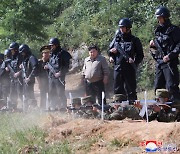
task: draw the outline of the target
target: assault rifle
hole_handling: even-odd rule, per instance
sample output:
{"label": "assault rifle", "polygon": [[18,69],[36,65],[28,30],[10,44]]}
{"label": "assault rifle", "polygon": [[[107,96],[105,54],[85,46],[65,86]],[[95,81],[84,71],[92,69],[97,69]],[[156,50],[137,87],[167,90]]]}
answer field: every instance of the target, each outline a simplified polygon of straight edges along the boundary
{"label": "assault rifle", "polygon": [[166,63],[163,61],[163,58],[165,55],[160,45],[161,44],[159,44],[157,39],[154,39],[154,42],[155,46],[160,53],[162,58],[162,59],[155,59],[159,65],[166,64],[167,65],[169,69],[172,74],[173,76],[174,74],[171,68],[170,67],[169,63]]}
{"label": "assault rifle", "polygon": [[[140,103],[141,107],[140,114],[139,114],[142,118],[145,114],[145,100],[137,100],[133,101],[122,101],[121,103],[119,102],[110,103],[110,105],[121,105],[119,106],[124,107],[130,105],[135,105],[135,101],[136,102]],[[168,109],[172,108],[170,106],[168,106],[172,104],[172,102],[168,102],[160,103],[154,100],[146,100],[146,102],[147,106],[151,106],[155,105],[163,107],[165,110]]]}
{"label": "assault rifle", "polygon": [[[126,100],[128,101],[123,101],[120,103],[121,102],[116,102],[110,103],[111,106],[114,105],[126,106],[129,105],[135,105],[136,101],[137,102],[141,103],[139,104],[143,106],[145,104],[145,100],[136,100],[132,101]],[[147,106],[151,106],[156,105],[163,106],[163,105],[167,106],[171,104],[172,104],[172,102],[168,102],[160,103],[154,100],[146,100]]]}
{"label": "assault rifle", "polygon": [[73,106],[68,106],[67,109],[72,111],[76,111],[83,110],[81,111],[89,110],[93,109],[93,106],[91,105],[87,105],[89,106],[80,106],[79,108],[71,107]]}
{"label": "assault rifle", "polygon": [[[50,63],[47,63],[47,65],[50,71],[54,76],[56,79],[55,75],[56,73],[55,69],[53,67]],[[60,78],[56,78],[61,82],[62,85],[65,85],[63,81],[62,82]]]}
{"label": "assault rifle", "polygon": [[[116,47],[117,49],[123,57],[123,59],[124,57],[126,61],[129,61],[129,58],[131,58],[123,49],[118,43]],[[136,69],[136,65],[133,61],[133,63],[130,63],[134,69],[135,71]]]}
{"label": "assault rifle", "polygon": [[28,86],[28,83],[24,80],[27,78],[26,71],[24,64],[22,62],[22,73],[25,85]]}
{"label": "assault rifle", "polygon": [[[71,110],[77,111],[82,110],[80,111],[92,110],[94,107],[98,109],[99,110],[101,110],[101,106],[98,105],[98,104],[95,104],[91,105],[83,105],[78,108],[72,107],[73,106],[68,106],[67,109],[73,111]],[[108,106],[104,106],[104,110],[107,111],[110,109],[110,106],[106,105]]]}
{"label": "assault rifle", "polygon": [[13,78],[18,81],[21,86],[22,84],[19,79],[20,78],[15,78],[14,76],[15,72],[11,66],[10,65],[9,63],[7,66],[8,67]]}

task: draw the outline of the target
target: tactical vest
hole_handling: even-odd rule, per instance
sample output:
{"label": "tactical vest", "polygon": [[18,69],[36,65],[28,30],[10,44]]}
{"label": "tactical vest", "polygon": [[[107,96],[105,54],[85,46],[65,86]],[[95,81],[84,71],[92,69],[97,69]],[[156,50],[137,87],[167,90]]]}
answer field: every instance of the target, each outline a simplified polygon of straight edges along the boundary
{"label": "tactical vest", "polygon": [[[116,42],[115,40],[114,47],[117,47],[115,46],[120,45],[123,50],[133,59],[134,59],[135,51],[134,44],[135,38],[132,34],[127,40],[125,40],[121,37],[116,37]],[[124,59],[125,58],[121,55],[123,54],[118,53],[116,57],[115,58],[115,65],[120,65],[120,64],[125,62],[128,60]]]}
{"label": "tactical vest", "polygon": [[[66,51],[62,49],[56,49],[56,51],[54,51],[51,55],[50,59],[49,60],[50,65],[53,67],[56,72],[59,72],[60,71],[62,76],[63,76],[68,72],[70,60],[72,58],[70,54]],[[50,77],[53,77],[54,76],[52,72],[50,70],[49,73]]]}
{"label": "tactical vest", "polygon": [[[176,33],[178,32],[179,35],[179,30],[180,30],[177,26],[170,24],[169,27],[164,27],[158,26],[156,30],[155,31],[155,36],[159,43],[159,44],[161,47],[164,53],[164,55],[168,55],[170,53],[174,50],[176,50],[175,52],[179,53],[178,52],[179,48],[179,44],[178,43],[180,42],[177,42],[179,36]],[[179,64],[178,55],[177,53],[177,56],[173,58],[174,59],[169,61],[169,62],[171,66]],[[158,50],[155,56],[155,59],[159,59],[160,56],[162,60],[162,58],[161,54],[162,55]],[[176,43],[175,41],[176,39]]]}
{"label": "tactical vest", "polygon": [[31,76],[34,78],[33,81],[35,78],[35,76],[37,76],[38,62],[38,61],[32,54],[30,57],[26,58],[23,62],[23,64],[25,67],[27,77]]}
{"label": "tactical vest", "polygon": [[172,44],[174,44],[174,42],[171,36],[172,32],[174,31],[175,27],[176,26],[172,25],[165,30],[161,30],[161,28],[157,28],[156,32],[155,33],[155,37],[158,41],[160,45],[163,50],[164,54],[165,55],[169,54],[173,49],[172,48]]}
{"label": "tactical vest", "polygon": [[18,58],[11,60],[11,63],[10,64],[14,71],[14,72],[18,72],[19,70],[19,63]]}
{"label": "tactical vest", "polygon": [[61,65],[62,61],[60,57],[60,53],[55,53],[57,54],[52,54],[50,58],[49,62],[51,65],[55,70],[57,72],[61,70]]}

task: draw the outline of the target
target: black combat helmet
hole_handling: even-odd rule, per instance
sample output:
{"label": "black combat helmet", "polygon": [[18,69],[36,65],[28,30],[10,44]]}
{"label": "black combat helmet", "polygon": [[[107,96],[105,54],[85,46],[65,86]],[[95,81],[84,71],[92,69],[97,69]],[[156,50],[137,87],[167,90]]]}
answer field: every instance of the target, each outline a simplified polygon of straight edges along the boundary
{"label": "black combat helmet", "polygon": [[4,60],[4,54],[0,53],[0,59],[3,60]]}
{"label": "black combat helmet", "polygon": [[49,41],[49,45],[53,45],[60,46],[60,43],[58,38],[51,38]]}
{"label": "black combat helmet", "polygon": [[23,53],[23,52],[27,54],[30,54],[30,49],[28,45],[24,44],[22,44],[19,48],[19,53]]}
{"label": "black combat helmet", "polygon": [[10,49],[6,49],[4,52],[4,56],[7,58],[11,58],[12,54]]}
{"label": "black combat helmet", "polygon": [[9,45],[9,49],[12,50],[13,49],[14,50],[18,50],[19,48],[19,44],[15,42],[13,42]]}
{"label": "black combat helmet", "polygon": [[123,18],[119,21],[119,25],[117,26],[122,27],[132,28],[132,22],[127,18]]}
{"label": "black combat helmet", "polygon": [[166,7],[162,6],[161,6],[157,8],[155,13],[156,17],[160,17],[161,16],[167,18],[171,17],[170,16],[170,12]]}

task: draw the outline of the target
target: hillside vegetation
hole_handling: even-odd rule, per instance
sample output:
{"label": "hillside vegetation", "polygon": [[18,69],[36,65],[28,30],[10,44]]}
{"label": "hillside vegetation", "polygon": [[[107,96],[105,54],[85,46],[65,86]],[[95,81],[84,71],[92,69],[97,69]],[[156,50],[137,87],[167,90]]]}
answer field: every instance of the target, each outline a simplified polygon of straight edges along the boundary
{"label": "hillside vegetation", "polygon": [[49,38],[54,37],[58,37],[61,41],[62,46],[72,50],[78,48],[83,43],[87,44],[94,43],[98,44],[101,49],[105,53],[108,49],[109,44],[112,39],[117,28],[119,19],[126,17],[130,18],[133,22],[133,29],[132,27],[133,34],[138,36],[142,41],[145,51],[145,59],[140,68],[138,75],[138,82],[141,87],[152,87],[153,72],[151,59],[146,49],[148,45],[149,40],[153,38],[153,31],[157,23],[154,14],[156,8],[161,5],[167,6],[171,11],[171,19],[174,24],[179,25],[180,17],[179,10],[180,12],[180,5],[179,0],[103,0],[50,0],[18,0],[14,1],[8,0],[2,0],[0,4],[0,48],[2,53],[12,41],[16,41],[20,43],[27,43],[35,54],[39,56],[39,50],[41,46],[48,43]]}

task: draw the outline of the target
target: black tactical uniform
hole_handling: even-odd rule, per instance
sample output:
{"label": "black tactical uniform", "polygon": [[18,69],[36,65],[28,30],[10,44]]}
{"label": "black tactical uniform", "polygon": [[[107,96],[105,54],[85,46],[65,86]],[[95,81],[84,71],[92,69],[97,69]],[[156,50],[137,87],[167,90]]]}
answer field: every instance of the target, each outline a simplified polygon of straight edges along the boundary
{"label": "black tactical uniform", "polygon": [[19,67],[21,63],[21,60],[19,54],[19,44],[15,42],[12,42],[9,47],[9,50],[11,50],[12,58],[6,65],[8,66],[5,66],[9,69],[10,75],[10,81],[11,79],[10,86],[10,108],[16,109],[17,107],[18,102],[17,102],[18,100],[18,96],[22,101],[22,94],[23,84],[23,80],[21,74],[19,73],[19,76],[15,77],[14,76],[15,73],[19,72],[20,72],[20,68]]}
{"label": "black tactical uniform", "polygon": [[[21,54],[22,58],[22,62],[21,66],[22,70],[23,84],[23,91],[26,100],[24,105],[26,110],[29,105],[33,106],[36,106],[37,104],[36,100],[35,99],[34,91],[35,77],[37,76],[38,66],[38,62],[37,58],[33,55],[32,54],[28,45],[24,44],[22,44],[19,48],[19,53]],[[29,81],[25,80],[28,79],[29,79]]]}
{"label": "black tactical uniform", "polygon": [[[50,55],[48,70],[49,68],[49,91],[51,107],[54,109],[57,108],[55,107],[65,109],[67,105],[67,99],[65,95],[65,76],[67,72],[68,72],[70,59],[72,58],[70,54],[66,51],[60,47],[60,44],[58,39],[56,38],[51,38],[49,44],[51,46],[56,46],[55,50],[51,48],[51,57]],[[57,78],[55,77],[55,73],[60,73],[60,76]],[[51,67],[53,68],[50,68]]]}
{"label": "black tactical uniform", "polygon": [[[127,99],[130,100],[135,100],[137,99],[136,90],[136,68],[138,65],[142,60],[144,56],[143,53],[142,45],[139,39],[131,34],[131,30],[129,33],[125,33],[123,34],[118,30],[115,37],[111,43],[110,45],[110,49],[114,48],[118,49],[116,54],[109,51],[108,51],[110,58],[111,56],[114,60],[114,94],[123,94],[127,95]],[[132,25],[130,20],[126,18],[120,20],[119,25],[121,27],[125,27],[131,29]],[[134,60],[134,63],[131,63],[127,62],[130,57]]]}
{"label": "black tactical uniform", "polygon": [[[154,59],[156,60],[156,65],[155,84],[155,90],[158,89],[163,88],[167,88],[169,92],[171,95],[171,101],[175,100],[180,99],[180,94],[178,84],[179,86],[179,74],[177,65],[179,64],[178,57],[178,56],[180,52],[180,28],[176,26],[172,25],[169,19],[170,14],[168,9],[165,7],[159,7],[156,11],[156,13],[155,13],[157,17],[161,16],[164,17],[165,23],[162,25],[160,25],[156,28],[155,33],[155,38],[154,43],[155,41],[155,46],[150,46],[153,47],[157,50],[156,53],[152,54]],[[163,57],[168,55],[170,60],[166,63],[163,62]],[[158,43],[160,47],[157,46],[157,42]]]}
{"label": "black tactical uniform", "polygon": [[[40,59],[38,61],[38,79],[40,91],[40,105],[41,109],[45,109],[46,107],[46,95],[49,91],[49,85],[48,74],[48,70],[46,70],[44,69],[45,65],[49,62],[49,58],[48,60]],[[40,52],[44,53],[42,52],[49,52],[49,50],[48,46],[43,46],[40,51]]]}
{"label": "black tactical uniform", "polygon": [[3,93],[2,89],[3,91],[2,86],[1,75],[3,71],[1,67],[3,63],[4,59],[4,54],[1,54],[0,52],[0,99],[3,99]]}
{"label": "black tactical uniform", "polygon": [[6,100],[4,101],[7,102],[7,97],[9,97],[10,89],[10,80],[9,73],[10,72],[6,71],[7,62],[8,64],[11,60],[11,51],[7,49],[6,51],[5,49],[4,56],[4,60],[2,64],[1,65],[0,75],[0,79],[2,91],[2,99]]}

